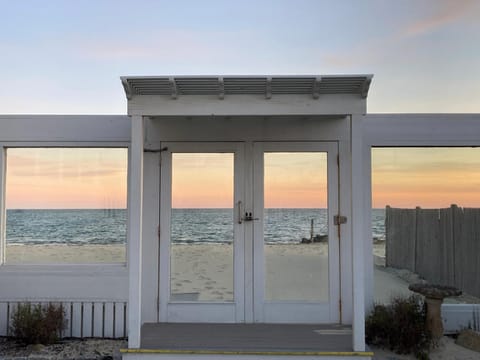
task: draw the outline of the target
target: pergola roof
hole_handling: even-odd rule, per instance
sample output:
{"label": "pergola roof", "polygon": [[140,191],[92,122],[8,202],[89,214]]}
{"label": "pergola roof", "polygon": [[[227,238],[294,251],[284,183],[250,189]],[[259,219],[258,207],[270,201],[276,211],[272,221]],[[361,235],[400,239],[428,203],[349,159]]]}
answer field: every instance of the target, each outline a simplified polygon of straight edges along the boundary
{"label": "pergola roof", "polygon": [[127,98],[131,99],[135,95],[165,95],[175,99],[179,96],[186,95],[216,95],[221,99],[229,95],[264,95],[268,99],[276,95],[310,95],[315,99],[324,94],[357,94],[366,99],[373,75],[310,75],[288,76],[281,76],[126,76],[121,78]]}

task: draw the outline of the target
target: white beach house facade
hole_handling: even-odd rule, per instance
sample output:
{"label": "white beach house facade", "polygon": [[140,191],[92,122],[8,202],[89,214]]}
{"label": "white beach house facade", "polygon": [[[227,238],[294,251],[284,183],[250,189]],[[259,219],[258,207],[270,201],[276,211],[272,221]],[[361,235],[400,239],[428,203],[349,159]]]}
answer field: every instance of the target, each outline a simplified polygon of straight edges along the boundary
{"label": "white beach house facade", "polygon": [[[121,77],[128,101],[128,116],[52,116],[0,115],[0,186],[2,241],[0,253],[0,299],[1,325],[6,335],[11,310],[18,301],[60,301],[66,303],[70,327],[67,336],[128,337],[128,347],[122,356],[126,358],[283,358],[372,358],[365,344],[364,318],[373,301],[373,265],[371,223],[371,148],[375,146],[480,146],[480,115],[367,114],[367,98],[372,75],[349,75],[345,76],[279,76]],[[128,148],[128,234],[126,262],[122,264],[12,264],[5,262],[5,193],[7,148],[50,148]],[[225,284],[203,282],[202,288],[188,287],[195,279],[207,279],[209,275],[198,267],[192,254],[186,261],[190,266],[179,265],[188,248],[172,241],[175,216],[172,194],[178,185],[181,160],[184,156],[227,155],[230,168],[226,182],[231,185],[229,224],[232,236],[221,249],[204,247],[201,261],[215,263],[216,258],[229,258],[221,266],[229,271]],[[288,259],[283,261],[267,238],[267,225],[268,163],[294,153],[306,162],[321,161],[326,225],[323,235],[329,240],[314,265],[300,278],[289,277],[293,271],[307,263],[318,247],[299,253],[299,246],[281,249]],[[312,345],[294,337],[286,347],[282,335],[291,332],[315,334]],[[218,341],[209,347],[192,344],[192,337],[204,340],[205,333],[216,334]],[[269,332],[270,347],[254,346],[246,334],[251,333],[258,338]],[[172,343],[160,343],[169,333],[177,336]],[[213,161],[202,165],[206,172],[215,165]],[[213,297],[215,289],[229,295]]]}

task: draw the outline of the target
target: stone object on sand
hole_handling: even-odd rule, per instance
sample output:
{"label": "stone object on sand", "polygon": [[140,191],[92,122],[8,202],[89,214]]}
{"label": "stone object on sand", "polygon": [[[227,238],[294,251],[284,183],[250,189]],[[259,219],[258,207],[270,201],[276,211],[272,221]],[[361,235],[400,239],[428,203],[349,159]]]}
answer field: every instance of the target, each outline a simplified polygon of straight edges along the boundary
{"label": "stone object on sand", "polygon": [[436,285],[425,283],[417,283],[409,285],[409,290],[425,296],[425,301],[427,305],[426,324],[427,328],[430,332],[434,340],[439,340],[443,335],[443,324],[441,316],[441,307],[444,297],[460,296],[463,292],[451,286]]}

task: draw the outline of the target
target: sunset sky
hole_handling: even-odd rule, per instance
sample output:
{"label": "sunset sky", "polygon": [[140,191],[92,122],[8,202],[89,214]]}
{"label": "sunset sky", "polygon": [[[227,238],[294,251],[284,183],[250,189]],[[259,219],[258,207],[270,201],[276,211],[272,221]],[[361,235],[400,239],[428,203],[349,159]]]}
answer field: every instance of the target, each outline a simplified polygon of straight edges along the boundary
{"label": "sunset sky", "polygon": [[[120,75],[295,74],[375,74],[367,100],[369,113],[413,113],[418,112],[453,113],[480,112],[480,39],[480,0],[282,0],[206,1],[186,0],[181,2],[142,0],[135,1],[119,0],[82,1],[50,0],[42,2],[31,0],[18,1],[0,0],[2,19],[0,23],[0,65],[2,80],[0,91],[0,113],[7,114],[126,114],[126,99],[119,79]],[[7,208],[66,207],[125,207],[125,159],[123,155],[104,155],[101,159],[77,158],[67,164],[63,172],[51,169],[52,162],[74,155],[51,155],[44,157],[29,151],[17,154],[9,153],[9,170],[7,176]],[[437,150],[429,152],[427,162],[420,162],[427,155],[410,150],[403,153],[374,153],[374,207],[393,206],[447,206],[451,203],[468,206],[480,206],[478,192],[480,163],[478,149],[468,149],[467,153]],[[305,182],[305,176],[294,178],[302,171],[294,160],[290,165],[298,167],[287,176],[275,175],[275,179],[288,179],[290,183],[277,184],[280,194],[291,194],[296,180],[306,189],[317,188],[317,184]],[[313,197],[305,193],[297,196],[298,203],[307,206]],[[211,206],[221,206],[229,195],[223,193]],[[275,197],[278,206],[292,200]],[[202,204],[205,200],[198,196],[191,200]],[[194,182],[187,186],[194,190],[199,185]],[[222,189],[217,183],[211,188]],[[69,183],[64,189],[58,185]]]}
{"label": "sunset sky", "polygon": [[6,205],[7,209],[96,209],[126,208],[127,192],[127,149],[75,149],[41,148],[37,149],[27,148],[7,148]]}
{"label": "sunset sky", "polygon": [[425,208],[433,208],[448,207],[453,204],[465,207],[480,207],[480,148],[382,148],[372,150],[372,193],[373,199],[372,207],[377,208],[382,208],[388,205],[395,207],[412,208],[418,206]]}

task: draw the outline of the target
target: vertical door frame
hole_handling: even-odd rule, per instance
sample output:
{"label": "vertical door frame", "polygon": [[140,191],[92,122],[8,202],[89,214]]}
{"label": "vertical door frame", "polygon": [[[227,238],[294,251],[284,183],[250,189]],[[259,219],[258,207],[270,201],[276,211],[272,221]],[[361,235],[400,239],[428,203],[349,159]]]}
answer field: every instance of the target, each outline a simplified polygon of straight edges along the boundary
{"label": "vertical door frame", "polygon": [[[339,194],[340,190],[339,173],[337,158],[339,154],[339,143],[334,141],[325,142],[321,141],[309,142],[282,142],[260,141],[254,143],[254,214],[260,219],[254,223],[254,246],[253,250],[254,258],[254,322],[290,322],[336,323],[340,322],[340,289],[341,285],[340,272],[340,241],[333,217],[339,213]],[[264,167],[263,154],[268,151],[275,152],[327,152],[328,224],[329,248],[329,303],[323,306],[316,303],[306,302],[285,301],[271,302],[265,301],[264,287],[265,281],[265,272],[263,230],[264,191]],[[275,314],[282,314],[282,317],[276,317]]]}
{"label": "vertical door frame", "polygon": [[[160,147],[162,151],[161,155],[160,214],[159,295],[159,322],[245,322],[244,278],[245,268],[244,227],[237,220],[240,215],[239,211],[238,202],[245,198],[244,150],[245,146],[243,142],[162,142]],[[170,238],[172,169],[172,153],[223,153],[234,153],[234,202],[233,206],[234,252],[234,266],[233,270],[234,298],[233,302],[204,302],[170,301]]]}

